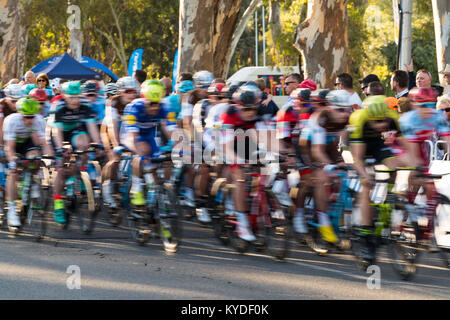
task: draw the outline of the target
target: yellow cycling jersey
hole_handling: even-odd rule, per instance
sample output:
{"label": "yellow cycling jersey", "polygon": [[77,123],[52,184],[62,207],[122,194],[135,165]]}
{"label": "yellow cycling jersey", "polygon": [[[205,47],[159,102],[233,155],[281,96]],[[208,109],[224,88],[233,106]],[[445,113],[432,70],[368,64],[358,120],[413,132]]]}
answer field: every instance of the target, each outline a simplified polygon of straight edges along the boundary
{"label": "yellow cycling jersey", "polygon": [[[365,139],[370,138],[377,138],[381,136],[379,132],[375,132],[367,123],[371,120],[369,113],[366,109],[361,109],[356,111],[350,116],[348,130],[350,133],[349,137],[352,143],[364,142]],[[385,116],[389,121],[389,126],[388,131],[394,130],[400,133],[399,118],[399,114],[395,111],[391,109],[385,109]]]}

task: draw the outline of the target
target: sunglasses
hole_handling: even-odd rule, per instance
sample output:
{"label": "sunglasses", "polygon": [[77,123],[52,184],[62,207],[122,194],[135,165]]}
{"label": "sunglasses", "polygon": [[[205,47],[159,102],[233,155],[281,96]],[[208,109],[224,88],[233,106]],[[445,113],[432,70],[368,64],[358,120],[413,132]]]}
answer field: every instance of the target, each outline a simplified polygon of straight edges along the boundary
{"label": "sunglasses", "polygon": [[375,123],[380,124],[387,121],[387,119],[377,119],[375,120],[371,120],[371,122]]}
{"label": "sunglasses", "polygon": [[125,92],[123,93],[128,94],[135,94],[138,92],[134,89],[127,89],[123,91]]}
{"label": "sunglasses", "polygon": [[33,119],[36,117],[33,115],[24,115],[23,117],[26,119]]}
{"label": "sunglasses", "polygon": [[288,85],[292,84],[296,84],[299,82],[290,81],[292,82],[287,82],[284,84]]}
{"label": "sunglasses", "polygon": [[97,94],[87,94],[86,97],[92,98],[93,97],[97,97]]}
{"label": "sunglasses", "polygon": [[154,102],[150,102],[150,106],[160,106],[160,103]]}
{"label": "sunglasses", "polygon": [[11,99],[10,101],[13,103],[17,103],[18,99]]}
{"label": "sunglasses", "polygon": [[341,84],[342,83],[336,83],[333,85],[337,86]]}
{"label": "sunglasses", "polygon": [[446,112],[450,112],[450,107],[449,108],[441,109]]}
{"label": "sunglasses", "polygon": [[44,79],[40,79],[38,80],[36,81],[38,82],[48,82]]}
{"label": "sunglasses", "polygon": [[347,113],[351,112],[351,108],[335,108],[335,110],[341,113]]}

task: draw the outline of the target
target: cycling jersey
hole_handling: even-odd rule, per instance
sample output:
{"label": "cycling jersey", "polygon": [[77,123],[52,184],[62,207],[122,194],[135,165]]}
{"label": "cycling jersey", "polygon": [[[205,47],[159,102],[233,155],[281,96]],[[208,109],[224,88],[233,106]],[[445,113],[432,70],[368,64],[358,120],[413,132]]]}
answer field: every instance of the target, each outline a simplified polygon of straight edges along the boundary
{"label": "cycling jersey", "polygon": [[167,118],[168,111],[162,104],[157,114],[153,116],[149,115],[146,111],[146,99],[135,99],[134,101],[127,105],[124,111],[123,122],[122,126],[123,128],[121,139],[128,148],[133,149],[132,143],[134,142],[127,138],[128,133],[138,133],[138,142],[145,142],[150,145],[151,150],[150,157],[156,157],[159,153],[159,147],[161,144],[158,138],[160,133],[158,131],[159,124]]}
{"label": "cycling jersey", "polygon": [[46,123],[44,118],[40,115],[35,115],[31,128],[24,125],[22,114],[18,113],[15,113],[10,115],[5,118],[3,126],[4,140],[7,141],[16,141],[16,143],[24,143],[31,138],[32,133],[36,132],[41,139],[45,139],[45,133]]}
{"label": "cycling jersey", "polygon": [[58,127],[62,128],[66,132],[76,130],[85,130],[87,124],[96,122],[96,115],[88,105],[81,104],[79,108],[75,109],[71,109],[67,107],[67,105],[62,106],[57,110],[55,114],[54,127]]}
{"label": "cycling jersey", "polygon": [[277,139],[283,139],[287,142],[294,142],[295,144],[295,139],[298,139],[300,132],[299,122],[300,120],[300,113],[295,110],[293,106],[285,106],[277,112],[276,123],[276,135]]}
{"label": "cycling jersey", "polygon": [[401,117],[399,122],[406,139],[410,142],[419,144],[420,156],[427,166],[430,159],[428,150],[425,141],[427,140],[434,141],[437,137],[450,136],[450,129],[444,116],[439,110],[433,110],[433,114],[428,119],[424,119],[420,117],[418,110],[412,110]]}
{"label": "cycling jersey", "polygon": [[[377,163],[381,163],[386,159],[394,157],[394,153],[401,153],[401,151],[394,150],[393,146],[388,145],[384,139],[385,133],[390,132],[394,134],[398,139],[402,134],[398,120],[399,116],[397,112],[389,108],[385,117],[387,121],[387,128],[382,132],[374,130],[369,123],[369,116],[366,109],[361,109],[354,112],[350,117],[348,130],[350,133],[349,139],[351,144],[359,143],[366,144],[366,157],[374,158]],[[395,147],[397,150],[398,146]]]}
{"label": "cycling jersey", "polygon": [[168,110],[167,121],[167,129],[168,131],[172,131],[176,129],[177,127],[177,120],[180,116],[180,115],[182,108],[180,102],[181,96],[179,95],[172,95],[167,97],[162,100],[162,103],[167,110]]}

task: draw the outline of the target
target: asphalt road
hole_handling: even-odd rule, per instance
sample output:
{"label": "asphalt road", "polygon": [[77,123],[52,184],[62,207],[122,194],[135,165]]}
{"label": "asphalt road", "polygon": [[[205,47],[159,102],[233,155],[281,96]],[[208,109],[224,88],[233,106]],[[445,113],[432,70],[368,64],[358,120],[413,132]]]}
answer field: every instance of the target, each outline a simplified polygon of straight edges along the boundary
{"label": "asphalt road", "polygon": [[379,259],[380,279],[378,288],[371,274],[357,270],[354,258],[349,254],[332,253],[326,256],[319,256],[306,247],[298,245],[293,239],[290,253],[285,262],[277,262],[265,253],[252,250],[243,255],[221,245],[213,236],[212,230],[193,221],[183,221],[184,234],[183,243],[177,253],[170,255],[165,253],[159,239],[153,239],[144,247],[133,242],[125,225],[114,229],[103,219],[99,219],[94,234],[87,236],[81,234],[76,223],[68,230],[62,230],[51,222],[47,237],[40,243],[35,242],[27,227],[15,238],[4,227],[0,232],[0,299],[89,300],[228,300],[291,300],[358,299],[369,300],[450,299],[450,270],[443,268],[439,255],[424,253],[421,257],[415,278],[408,282],[400,280],[393,271],[385,252],[381,250]]}

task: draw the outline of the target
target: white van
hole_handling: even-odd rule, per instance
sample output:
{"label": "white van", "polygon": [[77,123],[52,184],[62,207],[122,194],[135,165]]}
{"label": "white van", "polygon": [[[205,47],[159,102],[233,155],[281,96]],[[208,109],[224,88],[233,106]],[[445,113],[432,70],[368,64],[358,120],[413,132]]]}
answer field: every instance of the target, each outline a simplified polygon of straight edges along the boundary
{"label": "white van", "polygon": [[299,66],[267,66],[265,67],[245,67],[239,70],[226,80],[227,85],[241,85],[246,82],[260,78],[264,78],[266,81],[266,86],[268,93],[273,94],[273,101],[280,107],[286,103],[287,99],[283,89],[281,88],[281,84],[284,83],[284,79],[282,78],[289,74],[294,73],[299,73]]}

